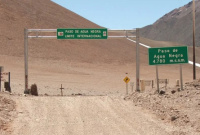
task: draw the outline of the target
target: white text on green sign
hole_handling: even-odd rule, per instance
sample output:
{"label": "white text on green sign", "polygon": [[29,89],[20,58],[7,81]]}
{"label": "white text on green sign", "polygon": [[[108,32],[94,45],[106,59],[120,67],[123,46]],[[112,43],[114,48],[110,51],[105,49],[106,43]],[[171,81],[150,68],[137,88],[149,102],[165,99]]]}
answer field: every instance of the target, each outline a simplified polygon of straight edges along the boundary
{"label": "white text on green sign", "polygon": [[57,29],[57,39],[107,39],[108,35],[107,37],[108,33],[107,35],[107,29],[99,29],[101,28],[97,29],[74,29],[70,28],[68,29]]}
{"label": "white text on green sign", "polygon": [[148,49],[149,55],[149,65],[154,65],[171,64],[177,64],[188,63],[188,50],[187,46],[182,46],[180,47],[168,47],[154,48],[150,48]]}

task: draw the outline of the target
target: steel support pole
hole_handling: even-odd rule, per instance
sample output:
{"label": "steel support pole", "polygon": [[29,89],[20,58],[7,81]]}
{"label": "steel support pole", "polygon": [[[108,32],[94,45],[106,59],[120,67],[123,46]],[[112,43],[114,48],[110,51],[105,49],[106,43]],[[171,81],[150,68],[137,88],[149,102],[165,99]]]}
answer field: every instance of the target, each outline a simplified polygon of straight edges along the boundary
{"label": "steel support pole", "polygon": [[193,0],[193,78],[195,81],[196,77],[196,66],[195,53],[195,0]]}
{"label": "steel support pole", "polygon": [[28,30],[26,29],[24,29],[24,57],[25,71],[25,88],[24,93],[27,94],[28,94]]}
{"label": "steel support pole", "polygon": [[159,87],[159,79],[158,70],[158,66],[156,64],[156,78],[157,84],[157,88],[158,94],[160,92]]}
{"label": "steel support pole", "polygon": [[139,77],[140,73],[140,69],[139,71],[140,65],[140,63],[139,50],[140,52],[139,47],[139,30],[137,27],[136,32],[136,91],[140,91],[140,83],[139,85],[140,81],[140,75]]}
{"label": "steel support pole", "polygon": [[10,91],[11,93],[11,88],[10,83],[11,85],[10,80],[10,72],[8,72],[8,79]]}
{"label": "steel support pole", "polygon": [[125,32],[126,35],[126,38],[128,38],[128,32],[126,30],[126,34]]}
{"label": "steel support pole", "polygon": [[181,90],[183,90],[183,83],[182,70],[182,64],[180,64],[180,80],[181,86]]}

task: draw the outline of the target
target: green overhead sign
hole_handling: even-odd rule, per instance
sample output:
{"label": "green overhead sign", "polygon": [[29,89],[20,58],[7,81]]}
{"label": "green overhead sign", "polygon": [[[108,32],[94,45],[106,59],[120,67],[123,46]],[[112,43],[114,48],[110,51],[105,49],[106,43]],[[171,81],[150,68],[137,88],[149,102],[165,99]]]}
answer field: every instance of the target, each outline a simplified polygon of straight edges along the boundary
{"label": "green overhead sign", "polygon": [[57,39],[107,39],[108,36],[107,29],[99,29],[101,28],[95,29],[79,29],[73,28],[75,29],[70,28],[68,29],[57,29]]}
{"label": "green overhead sign", "polygon": [[149,57],[149,65],[156,65],[173,64],[177,64],[188,63],[188,50],[187,46],[182,46],[180,47],[168,47],[154,48],[150,48],[148,49]]}

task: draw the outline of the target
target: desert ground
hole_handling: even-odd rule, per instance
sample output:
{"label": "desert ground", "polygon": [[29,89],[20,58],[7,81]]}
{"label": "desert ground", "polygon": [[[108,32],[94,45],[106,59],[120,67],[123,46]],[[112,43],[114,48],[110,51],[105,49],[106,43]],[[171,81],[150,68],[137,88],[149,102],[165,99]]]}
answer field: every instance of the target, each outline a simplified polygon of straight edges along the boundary
{"label": "desert ground", "polygon": [[[135,63],[127,63],[122,61],[106,62],[81,62],[65,60],[49,59],[29,57],[29,86],[34,83],[37,84],[39,96],[24,95],[24,58],[11,56],[1,55],[0,61],[4,66],[4,72],[11,71],[11,83],[12,95],[1,91],[2,104],[2,112],[1,134],[10,135],[25,135],[29,134],[34,135],[48,134],[57,135],[67,134],[72,135],[78,135],[80,134],[91,135],[95,134],[100,135],[114,134],[125,135],[174,135],[199,135],[199,121],[200,117],[198,114],[199,110],[198,81],[193,82],[192,75],[192,65],[186,64],[182,65],[183,69],[184,90],[180,91],[176,84],[176,79],[180,79],[179,65],[166,65],[159,66],[159,78],[169,79],[169,83],[166,89],[160,84],[160,88],[166,92],[163,96],[156,93],[157,88],[148,87],[140,93],[136,92],[134,86],[133,91],[128,83],[129,95],[126,94],[126,85],[123,80],[127,75],[134,83],[136,80],[136,67]],[[147,48],[140,46],[141,53],[140,68],[140,79],[151,80],[155,80],[156,76],[155,66],[149,66]],[[143,38],[143,43],[147,42],[154,45],[164,44],[169,47],[172,43],[168,43],[164,42],[159,44],[155,41],[149,41]],[[135,44],[131,43],[133,50],[133,57],[135,57]],[[64,96],[61,96],[61,83],[64,89],[63,92]],[[199,76],[199,68],[197,68],[197,76]]]}

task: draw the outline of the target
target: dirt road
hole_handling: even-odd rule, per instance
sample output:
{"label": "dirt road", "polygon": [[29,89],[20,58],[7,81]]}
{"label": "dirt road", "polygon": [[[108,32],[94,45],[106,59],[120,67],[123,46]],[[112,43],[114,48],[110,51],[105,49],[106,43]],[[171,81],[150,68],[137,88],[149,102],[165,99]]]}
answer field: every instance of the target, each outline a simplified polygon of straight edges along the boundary
{"label": "dirt road", "polygon": [[13,128],[13,135],[74,135],[162,135],[166,135],[170,134],[174,130],[172,126],[168,124],[164,124],[146,111],[134,106],[134,104],[130,101],[125,101],[123,97],[107,96],[78,96],[74,97],[14,97],[14,99],[17,103],[18,117],[14,121],[12,126]]}

